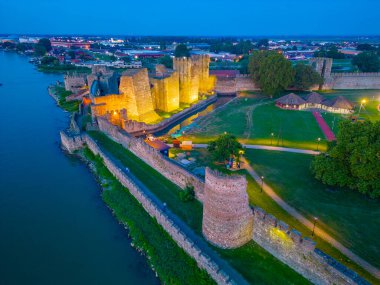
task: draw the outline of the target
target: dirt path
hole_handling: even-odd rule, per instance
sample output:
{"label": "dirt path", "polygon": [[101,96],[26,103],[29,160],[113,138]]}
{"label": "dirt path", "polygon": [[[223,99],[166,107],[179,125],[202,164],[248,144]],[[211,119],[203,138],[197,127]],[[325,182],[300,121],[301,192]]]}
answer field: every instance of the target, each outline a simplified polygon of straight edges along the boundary
{"label": "dirt path", "polygon": [[[299,221],[309,229],[312,230],[313,228],[313,222],[307,219],[296,210],[279,197],[271,187],[265,183],[263,183],[260,177],[254,170],[244,157],[242,160],[248,173],[252,176],[259,185],[263,185],[263,191],[283,209],[289,214],[295,218]],[[354,253],[332,237],[328,233],[317,227],[316,228],[314,233],[332,245],[353,261],[362,267],[374,276],[380,280],[380,270],[369,263]]]}

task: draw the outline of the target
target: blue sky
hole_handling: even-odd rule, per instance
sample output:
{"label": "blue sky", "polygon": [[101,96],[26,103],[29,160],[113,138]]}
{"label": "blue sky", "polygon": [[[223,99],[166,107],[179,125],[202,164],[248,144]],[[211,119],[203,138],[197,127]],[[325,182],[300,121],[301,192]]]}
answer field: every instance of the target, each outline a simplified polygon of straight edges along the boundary
{"label": "blue sky", "polygon": [[14,0],[0,0],[0,33],[35,33],[58,34],[111,34],[134,35],[205,35],[210,36],[246,35],[250,36],[273,35],[277,36],[296,35],[380,35],[380,0],[306,0],[302,1],[292,0],[240,0],[229,1],[225,0],[171,0],[167,1],[147,0],[136,1],[124,0]]}

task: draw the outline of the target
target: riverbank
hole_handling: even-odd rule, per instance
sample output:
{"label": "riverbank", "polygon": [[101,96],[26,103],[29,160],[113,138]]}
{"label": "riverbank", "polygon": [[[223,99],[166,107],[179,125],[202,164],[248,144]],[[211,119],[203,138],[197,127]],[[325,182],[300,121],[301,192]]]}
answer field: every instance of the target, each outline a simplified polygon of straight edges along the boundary
{"label": "riverbank", "polygon": [[211,277],[203,270],[199,269],[195,261],[182,250],[162,227],[144,209],[141,205],[129,192],[108,170],[99,156],[95,156],[88,148],[86,148],[78,153],[81,158],[86,162],[90,169],[96,176],[103,190],[101,195],[103,200],[120,223],[123,224],[132,240],[132,245],[146,256],[149,264],[156,273],[163,284],[215,284]]}

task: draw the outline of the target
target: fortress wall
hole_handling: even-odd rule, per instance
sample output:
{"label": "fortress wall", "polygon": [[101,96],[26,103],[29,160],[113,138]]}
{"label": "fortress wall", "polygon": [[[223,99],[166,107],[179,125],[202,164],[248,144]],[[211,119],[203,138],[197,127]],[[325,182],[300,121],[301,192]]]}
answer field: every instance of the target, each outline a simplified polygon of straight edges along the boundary
{"label": "fortress wall", "polygon": [[86,75],[82,74],[71,74],[73,75],[66,74],[68,75],[64,75],[64,83],[65,89],[74,93],[75,93],[80,89],[87,84],[86,79]]}
{"label": "fortress wall", "polygon": [[121,110],[126,108],[126,104],[127,100],[126,96],[123,94],[119,95],[111,95],[95,97],[93,99],[93,103],[91,106],[92,114],[95,116],[104,116],[106,113],[111,112],[118,112]]}
{"label": "fortress wall", "polygon": [[380,72],[376,73],[332,73],[331,76],[332,80],[331,89],[380,89]]}
{"label": "fortress wall", "polygon": [[239,93],[239,91],[245,91],[258,90],[260,89],[256,86],[255,85],[252,78],[248,75],[238,75],[236,78],[236,89]]}
{"label": "fortress wall", "polygon": [[205,100],[201,101],[182,111],[173,115],[169,118],[162,121],[156,124],[147,124],[143,122],[139,122],[132,120],[126,120],[122,122],[122,128],[129,133],[136,134],[142,134],[144,129],[146,132],[153,133],[159,131],[174,123],[190,114],[195,112],[209,105],[217,100],[217,96],[214,95]]}
{"label": "fortress wall", "polygon": [[247,182],[245,176],[236,175],[232,176],[226,176],[206,168],[206,178],[203,205],[203,214],[202,231],[205,238],[213,244],[223,248],[235,248],[243,245],[250,241],[252,237],[253,225],[253,217],[252,212],[249,206],[248,195],[246,190],[247,186]]}
{"label": "fortress wall", "polygon": [[84,143],[82,136],[78,135],[74,136],[70,136],[66,131],[60,131],[61,145],[70,153],[72,153],[77,150],[82,148]]}
{"label": "fortress wall", "polygon": [[315,248],[315,242],[301,235],[298,231],[289,228],[287,224],[278,220],[273,216],[265,212],[259,208],[254,208],[254,221],[253,240],[274,256],[308,279],[315,284],[368,284],[363,280],[354,272],[348,269],[323,253],[319,250]]}
{"label": "fortress wall", "polygon": [[163,205],[155,201],[146,193],[123,171],[107,156],[89,136],[85,135],[84,139],[85,139],[87,145],[94,154],[100,155],[103,159],[104,163],[109,170],[122,185],[127,188],[132,195],[139,201],[148,214],[156,219],[156,220],[173,239],[177,244],[180,247],[195,260],[200,268],[206,270],[211,277],[219,284],[236,284],[236,282],[229,277],[211,257],[206,254],[197,246],[195,242],[184,233],[170,216],[166,214]]}
{"label": "fortress wall", "polygon": [[193,185],[197,199],[201,201],[203,200],[204,184],[198,177],[189,172],[181,166],[163,155],[158,151],[148,145],[141,139],[133,137],[117,127],[111,124],[106,120],[102,118],[98,118],[99,130],[106,134],[115,141],[121,144],[132,152],[146,163],[155,169],[164,176],[178,186],[183,189],[189,184]]}
{"label": "fortress wall", "polygon": [[177,72],[173,72],[171,75],[164,78],[151,78],[151,82],[153,86],[152,91],[152,95],[154,104],[154,108],[167,112],[173,111],[179,108],[179,76]]}
{"label": "fortress wall", "polygon": [[256,87],[252,79],[249,75],[239,75],[235,77],[218,77],[216,81],[215,91],[219,94],[232,94],[236,93],[240,91],[246,91],[259,90],[260,88]]}

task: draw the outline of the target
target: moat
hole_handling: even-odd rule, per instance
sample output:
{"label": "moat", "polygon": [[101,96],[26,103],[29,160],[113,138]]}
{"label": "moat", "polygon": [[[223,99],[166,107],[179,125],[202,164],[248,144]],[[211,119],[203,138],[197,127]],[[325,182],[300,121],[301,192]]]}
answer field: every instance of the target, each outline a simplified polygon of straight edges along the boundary
{"label": "moat", "polygon": [[0,284],[159,284],[158,280],[148,265],[146,259],[131,247],[127,232],[116,220],[101,199],[99,187],[94,177],[82,162],[65,154],[61,149],[59,143],[59,132],[68,125],[69,115],[56,106],[54,100],[48,96],[47,86],[63,78],[59,75],[45,74],[36,71],[26,58],[13,53],[0,52],[0,80],[3,85],[0,89],[0,97],[4,107],[0,115],[2,136],[0,142],[0,254]]}

